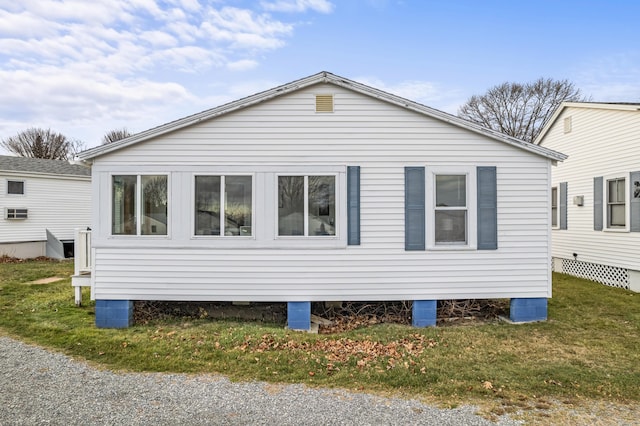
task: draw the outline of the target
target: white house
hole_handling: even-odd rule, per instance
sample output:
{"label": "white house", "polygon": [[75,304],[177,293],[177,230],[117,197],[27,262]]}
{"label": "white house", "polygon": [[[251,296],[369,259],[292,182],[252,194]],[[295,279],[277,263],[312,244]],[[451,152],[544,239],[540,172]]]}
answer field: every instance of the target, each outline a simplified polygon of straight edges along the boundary
{"label": "white house", "polygon": [[552,199],[553,223],[552,240],[553,266],[555,271],[583,277],[609,285],[640,291],[640,104],[618,103],[585,103],[567,102],[560,106],[535,141],[537,145],[567,153],[570,158],[552,170]]}
{"label": "white house", "polygon": [[322,72],[79,154],[79,158],[91,164],[93,173],[92,265],[91,284],[96,303],[96,322],[99,327],[124,327],[130,324],[134,300],[288,302],[288,325],[295,329],[309,329],[310,302],[412,300],[414,325],[435,325],[438,299],[511,298],[511,317],[515,322],[546,319],[547,298],[551,297],[550,246],[550,181],[552,164],[565,158],[563,154],[493,132],[445,113],[326,72]]}
{"label": "white house", "polygon": [[73,256],[74,228],[90,226],[91,216],[91,173],[89,168],[79,165],[72,165],[65,161],[6,156],[0,156],[0,204],[2,211],[0,222],[0,255],[24,258],[43,256],[60,258]]}

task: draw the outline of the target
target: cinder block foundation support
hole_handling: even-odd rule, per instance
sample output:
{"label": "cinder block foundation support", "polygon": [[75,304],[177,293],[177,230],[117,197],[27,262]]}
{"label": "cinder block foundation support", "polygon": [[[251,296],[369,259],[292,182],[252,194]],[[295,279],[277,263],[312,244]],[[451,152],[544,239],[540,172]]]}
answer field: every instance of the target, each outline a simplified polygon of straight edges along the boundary
{"label": "cinder block foundation support", "polygon": [[517,323],[528,322],[543,321],[547,320],[547,298],[513,298],[510,302],[510,320]]}
{"label": "cinder block foundation support", "polygon": [[436,325],[437,313],[437,300],[413,300],[412,315],[412,325],[415,327],[428,327]]}
{"label": "cinder block foundation support", "polygon": [[95,315],[95,320],[97,328],[127,328],[133,324],[133,313],[134,309],[133,305],[133,301],[125,300],[96,300]]}
{"label": "cinder block foundation support", "polygon": [[287,324],[289,329],[309,331],[311,328],[311,302],[287,302]]}

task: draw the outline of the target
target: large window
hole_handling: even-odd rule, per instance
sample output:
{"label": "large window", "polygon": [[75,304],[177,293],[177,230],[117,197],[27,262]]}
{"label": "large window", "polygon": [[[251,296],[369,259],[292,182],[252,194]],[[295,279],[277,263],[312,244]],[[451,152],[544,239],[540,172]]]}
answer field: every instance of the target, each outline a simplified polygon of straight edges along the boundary
{"label": "large window", "polygon": [[7,194],[12,195],[24,195],[25,191],[24,190],[25,181],[9,180],[7,182]]}
{"label": "large window", "polygon": [[167,187],[168,179],[166,175],[113,175],[112,180],[112,235],[167,235],[168,191]]}
{"label": "large window", "polygon": [[236,236],[252,236],[252,176],[195,176],[195,235]]}
{"label": "large window", "polygon": [[626,225],[626,196],[625,198],[626,189],[625,178],[616,178],[607,180],[607,228],[624,228]]}
{"label": "large window", "polygon": [[318,176],[307,175],[303,176],[278,176],[278,236],[336,236],[336,177],[332,175],[326,176]]}
{"label": "large window", "polygon": [[551,194],[551,205],[552,223],[552,227],[556,228],[557,227],[559,226],[558,213],[558,188],[556,187],[552,187]]}
{"label": "large window", "polygon": [[435,244],[467,244],[468,240],[468,214],[467,191],[467,179],[466,175],[443,175],[437,174],[435,177],[435,198],[434,219],[435,227],[434,232]]}

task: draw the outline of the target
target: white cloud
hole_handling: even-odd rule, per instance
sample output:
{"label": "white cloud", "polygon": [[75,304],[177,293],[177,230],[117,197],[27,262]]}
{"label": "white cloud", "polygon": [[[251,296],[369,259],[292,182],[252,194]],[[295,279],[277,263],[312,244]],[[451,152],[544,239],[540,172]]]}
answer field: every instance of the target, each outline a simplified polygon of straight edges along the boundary
{"label": "white cloud", "polygon": [[[213,100],[231,100],[230,87],[223,87],[213,98],[192,82],[201,75],[209,78],[212,71],[241,72],[257,68],[263,52],[282,47],[293,33],[294,25],[263,12],[227,6],[238,2],[218,0],[203,2],[195,0],[127,0],[0,0],[0,80],[4,83],[0,95],[0,138],[28,127],[50,127],[69,132],[71,137],[77,128],[91,139],[93,133],[107,131],[109,123],[116,123],[113,127],[153,125],[169,111],[175,115],[165,117],[169,120],[193,112],[194,105],[201,105],[205,109],[217,103],[203,105]],[[324,0],[296,2],[301,9],[326,13],[333,6]]]}
{"label": "white cloud", "polygon": [[376,77],[359,77],[354,79],[361,83],[406,99],[448,112],[453,113],[457,107],[454,108],[458,101],[461,95],[461,91],[457,89],[446,89],[433,82],[416,80],[410,80],[389,84]]}
{"label": "white cloud", "polygon": [[640,61],[640,52],[635,51],[622,54],[613,54],[609,56],[603,57],[581,64],[580,69],[576,72],[575,85],[587,96],[591,96],[594,102],[640,102],[640,69],[637,65]]}
{"label": "white cloud", "polygon": [[258,62],[254,60],[248,59],[242,59],[244,60],[240,60],[233,62],[231,62],[227,64],[227,68],[233,71],[244,71],[252,69],[257,67],[258,66]]}
{"label": "white cloud", "polygon": [[56,34],[58,30],[55,25],[52,25],[45,19],[26,12],[18,13],[11,13],[5,10],[0,10],[0,36],[4,38],[7,37],[15,37],[34,38],[52,36]]}
{"label": "white cloud", "polygon": [[207,22],[203,24],[203,29],[215,39],[228,41],[236,47],[257,48],[262,48],[269,49],[282,46],[283,44],[281,37],[290,35],[293,29],[292,25],[273,20],[267,15],[257,15],[251,11],[229,7],[225,7],[220,10],[212,9],[208,12]]}
{"label": "white cloud", "polygon": [[159,47],[157,48],[166,47],[171,47],[175,46],[178,42],[174,36],[166,32],[160,31],[148,31],[140,34],[140,38],[145,41],[149,43],[153,47]]}
{"label": "white cloud", "polygon": [[277,0],[275,1],[263,1],[260,3],[263,8],[268,11],[279,12],[297,13],[304,12],[311,10],[318,12],[327,14],[333,12],[334,6],[331,2],[324,0]]}

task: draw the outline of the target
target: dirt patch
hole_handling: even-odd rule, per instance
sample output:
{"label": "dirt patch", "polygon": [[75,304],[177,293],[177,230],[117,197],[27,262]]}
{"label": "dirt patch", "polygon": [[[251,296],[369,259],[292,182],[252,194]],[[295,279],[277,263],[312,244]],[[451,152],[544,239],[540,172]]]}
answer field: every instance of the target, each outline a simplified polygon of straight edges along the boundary
{"label": "dirt patch", "polygon": [[66,279],[65,277],[59,277],[55,276],[57,277],[50,277],[41,279],[34,281],[28,283],[30,284],[47,284],[59,281]]}

